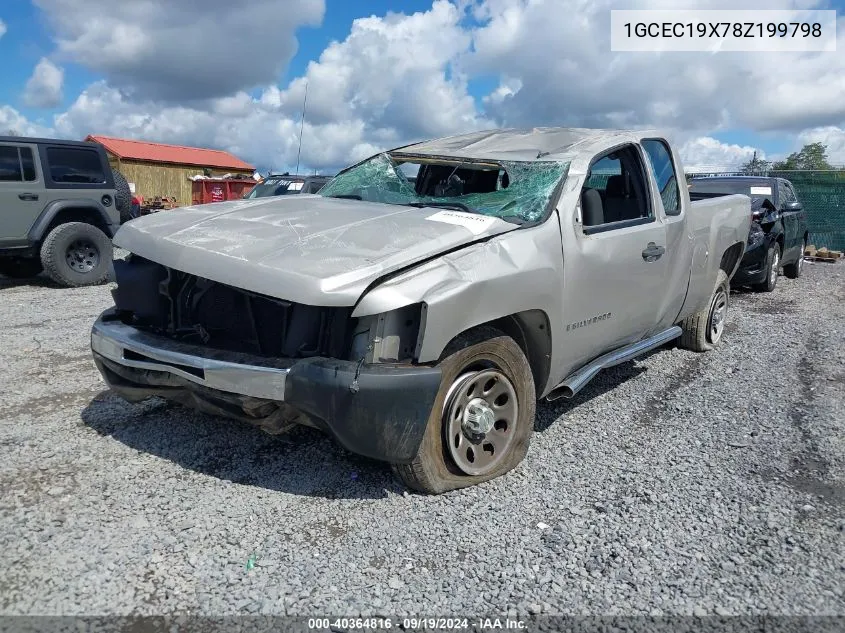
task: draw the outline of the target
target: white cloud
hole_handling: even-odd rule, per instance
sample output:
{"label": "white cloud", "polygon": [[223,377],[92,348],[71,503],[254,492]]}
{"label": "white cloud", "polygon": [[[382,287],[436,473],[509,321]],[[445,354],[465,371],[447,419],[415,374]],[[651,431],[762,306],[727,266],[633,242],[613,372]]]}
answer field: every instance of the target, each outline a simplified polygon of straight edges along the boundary
{"label": "white cloud", "polygon": [[470,47],[470,36],[460,28],[461,12],[448,2],[437,0],[429,11],[408,15],[391,13],[386,16],[357,19],[345,41],[331,43],[317,60],[310,63],[304,76],[295,79],[283,89],[269,85],[256,98],[239,91],[219,98],[183,105],[162,103],[157,100],[141,100],[103,80],[87,88],[66,112],[56,117],[56,131],[64,136],[77,137],[98,133],[225,148],[262,166],[293,167],[296,161],[302,104],[307,81],[308,101],[302,144],[302,164],[308,168],[334,169],[386,148],[419,139],[495,125],[478,113],[463,76],[451,74],[450,62]]}
{"label": "white cloud", "polygon": [[111,84],[132,92],[141,100],[150,97],[167,101],[196,100],[227,95],[239,90],[274,82],[297,50],[296,29],[304,25],[319,25],[324,15],[324,0],[252,0],[245,4],[226,0],[155,0],[133,1],[95,0],[34,0],[54,30],[59,53],[103,75]]}
{"label": "white cloud", "polygon": [[845,165],[845,125],[840,127],[834,126],[821,127],[809,129],[802,132],[798,135],[799,145],[798,149],[805,144],[820,142],[828,146],[828,161],[835,166]]}
{"label": "white cloud", "polygon": [[753,147],[734,144],[726,144],[714,138],[705,136],[691,139],[683,143],[679,149],[685,170],[689,173],[700,172],[734,171],[753,157],[756,150],[759,159],[766,159],[765,153]]}
{"label": "white cloud", "polygon": [[4,135],[10,132],[20,136],[51,136],[54,132],[53,128],[36,123],[30,121],[19,112],[10,106],[6,105],[0,105],[0,135]]}
{"label": "white cloud", "polygon": [[23,96],[24,103],[28,106],[39,108],[51,108],[60,104],[63,97],[64,70],[46,58],[42,58],[35,67],[33,73],[26,84]]}
{"label": "white cloud", "polygon": [[[247,13],[227,0],[168,2],[161,0],[115,3],[110,0],[35,0],[48,14],[59,47],[52,59],[71,59],[104,76],[81,93],[67,111],[55,118],[55,133],[74,138],[101,133],[228,149],[262,167],[292,168],[296,160],[302,103],[307,83],[308,109],[302,144],[302,165],[324,169],[339,167],[384,148],[423,138],[501,125],[562,125],[612,127],[660,127],[668,130],[691,168],[734,168],[752,156],[753,148],[722,143],[712,137],[722,130],[733,128],[780,132],[798,140],[809,133],[830,135],[831,148],[840,147],[845,121],[845,57],[837,54],[611,54],[607,18],[612,0],[435,0],[429,10],[409,15],[394,13],[355,20],[346,38],[331,42],[301,75],[282,87],[275,82],[296,46],[296,27],[322,20],[322,0],[295,0],[279,12],[276,0],[257,0]],[[471,78],[493,78],[499,85],[476,101],[468,88]],[[630,8],[673,5],[669,0],[628,0]],[[816,6],[823,0],[799,0],[779,6]],[[696,8],[723,6],[716,0],[698,0]],[[845,49],[845,24],[840,23],[838,49]],[[749,0],[752,7],[771,8],[769,0]]]}
{"label": "white cloud", "polygon": [[[783,130],[794,132],[810,127],[841,124],[845,119],[845,57],[838,52],[845,49],[845,17],[838,22],[837,53],[750,53],[611,53],[607,12],[612,8],[623,8],[610,0],[487,0],[475,7],[475,17],[482,22],[474,31],[474,52],[461,60],[467,72],[502,76],[502,87],[486,102],[488,114],[510,125],[544,124],[598,126],[654,126],[705,133],[729,127],[745,127],[760,131]],[[822,0],[782,1],[750,0],[742,8],[791,8],[822,5]],[[630,0],[625,8],[650,8],[677,4],[666,1]],[[684,8],[724,8],[722,1],[700,0]],[[522,83],[516,93],[510,89],[516,80]]]}
{"label": "white cloud", "polygon": [[7,31],[7,27],[3,20],[0,20],[0,38],[2,38],[5,34]]}

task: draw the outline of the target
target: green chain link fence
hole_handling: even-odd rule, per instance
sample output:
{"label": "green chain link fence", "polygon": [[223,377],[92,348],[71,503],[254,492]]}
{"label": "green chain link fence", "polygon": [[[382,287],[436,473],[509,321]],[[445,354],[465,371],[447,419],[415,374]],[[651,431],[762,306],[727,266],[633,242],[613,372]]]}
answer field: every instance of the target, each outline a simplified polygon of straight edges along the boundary
{"label": "green chain link fence", "polygon": [[[792,183],[799,200],[804,206],[807,212],[809,232],[809,242],[818,248],[825,247],[834,250],[845,250],[845,170],[821,171],[804,170],[806,171],[773,171],[756,175],[785,178]],[[701,173],[687,174],[687,181],[694,177],[713,176],[728,176],[743,175],[736,172],[721,172],[719,173]]]}

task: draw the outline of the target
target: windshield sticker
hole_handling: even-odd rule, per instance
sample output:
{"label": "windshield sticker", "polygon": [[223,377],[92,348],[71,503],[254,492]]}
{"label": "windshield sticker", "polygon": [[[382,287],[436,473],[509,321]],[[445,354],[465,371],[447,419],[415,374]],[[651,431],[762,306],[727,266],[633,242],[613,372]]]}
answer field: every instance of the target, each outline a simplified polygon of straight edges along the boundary
{"label": "windshield sticker", "polygon": [[751,186],[750,191],[751,195],[772,195],[772,188],[764,186]]}
{"label": "windshield sticker", "polygon": [[488,216],[469,214],[457,211],[440,211],[426,218],[427,220],[461,226],[467,229],[475,235],[482,233],[495,223],[497,218]]}

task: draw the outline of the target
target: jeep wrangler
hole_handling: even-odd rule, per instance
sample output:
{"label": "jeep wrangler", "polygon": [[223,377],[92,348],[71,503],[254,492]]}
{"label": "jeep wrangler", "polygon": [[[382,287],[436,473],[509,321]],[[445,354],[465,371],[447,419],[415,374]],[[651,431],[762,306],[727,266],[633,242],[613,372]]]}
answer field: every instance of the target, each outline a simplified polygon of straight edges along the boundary
{"label": "jeep wrangler", "polygon": [[109,275],[113,250],[111,239],[121,223],[131,218],[131,196],[127,180],[117,171],[111,169],[104,148],[97,143],[49,139],[0,136],[0,274],[15,278],[33,277],[43,271],[57,284],[68,288],[102,283]]}

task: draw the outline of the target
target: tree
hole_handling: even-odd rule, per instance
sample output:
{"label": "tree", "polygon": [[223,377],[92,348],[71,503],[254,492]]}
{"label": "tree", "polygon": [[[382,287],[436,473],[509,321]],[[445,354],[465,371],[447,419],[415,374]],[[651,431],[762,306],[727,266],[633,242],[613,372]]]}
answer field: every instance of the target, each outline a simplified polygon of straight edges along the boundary
{"label": "tree", "polygon": [[832,165],[828,162],[827,149],[827,145],[820,142],[806,144],[799,152],[795,152],[789,155],[785,160],[777,162],[772,166],[776,170],[833,170]]}
{"label": "tree", "polygon": [[743,174],[750,175],[755,175],[768,172],[772,167],[772,163],[758,157],[756,151],[755,151],[752,158],[741,166],[740,170]]}
{"label": "tree", "polygon": [[21,136],[19,132],[16,130],[11,128],[7,130],[6,135],[9,136]]}

